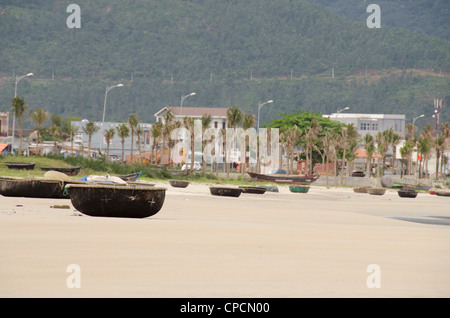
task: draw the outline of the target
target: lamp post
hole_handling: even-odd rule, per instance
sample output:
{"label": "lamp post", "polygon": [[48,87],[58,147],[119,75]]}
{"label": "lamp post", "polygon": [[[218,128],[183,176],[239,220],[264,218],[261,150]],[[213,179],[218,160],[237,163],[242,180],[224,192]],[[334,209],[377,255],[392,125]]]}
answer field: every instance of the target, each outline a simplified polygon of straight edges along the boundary
{"label": "lamp post", "polygon": [[[424,117],[424,114],[421,115],[416,117],[413,117],[412,123],[414,128],[415,125],[415,121],[420,118]],[[419,151],[417,151],[417,162],[419,166],[419,174],[422,174],[420,171],[419,156]],[[417,168],[416,166],[415,173],[417,172]],[[421,158],[420,160],[422,160]],[[420,175],[419,176],[420,179]]]}
{"label": "lamp post", "polygon": [[273,100],[268,100],[270,101],[267,101],[263,103],[260,102],[258,106],[258,112],[257,129],[257,133],[259,134],[260,118],[260,111],[262,107],[266,104],[273,103]]}
{"label": "lamp post", "polygon": [[[16,76],[15,81],[15,94],[14,96],[16,99],[17,95],[17,91],[18,85],[20,81],[21,80],[26,77],[29,77],[35,75],[32,73],[28,73],[28,74],[20,76]],[[14,112],[13,120],[12,135],[11,148],[11,152],[13,152],[14,143],[15,129],[15,119],[16,115]]]}
{"label": "lamp post", "polygon": [[336,111],[336,114],[338,114],[342,112],[350,109],[350,107],[346,107],[342,109]]}
{"label": "lamp post", "polygon": [[420,118],[424,117],[424,114],[421,115],[417,117],[413,117],[413,121],[412,122],[414,127],[414,125],[416,120]]}
{"label": "lamp post", "polygon": [[434,106],[435,108],[433,118],[436,118],[436,137],[439,137],[439,119],[441,110],[443,107],[443,99],[434,99]]}
{"label": "lamp post", "polygon": [[102,133],[100,137],[100,148],[99,146],[100,151],[102,150],[103,138],[104,128],[105,114],[106,110],[106,106],[107,96],[108,92],[114,88],[118,87],[122,87],[125,85],[121,84],[117,84],[109,87],[107,86],[106,88],[104,101],[104,105],[102,121]]}
{"label": "lamp post", "polygon": [[182,110],[183,102],[186,98],[191,96],[195,96],[196,94],[197,93],[193,92],[189,94],[184,96],[181,96],[180,107],[180,116],[182,116]]}

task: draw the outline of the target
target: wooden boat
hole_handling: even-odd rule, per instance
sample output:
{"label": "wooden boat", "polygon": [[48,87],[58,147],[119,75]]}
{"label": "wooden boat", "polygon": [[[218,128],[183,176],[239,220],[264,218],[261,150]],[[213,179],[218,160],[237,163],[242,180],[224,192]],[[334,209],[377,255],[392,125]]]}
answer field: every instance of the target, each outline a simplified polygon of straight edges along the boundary
{"label": "wooden boat", "polygon": [[438,190],[436,190],[435,193],[437,196],[443,196],[450,197],[450,191]]}
{"label": "wooden boat", "polygon": [[121,179],[125,181],[129,181],[134,182],[139,178],[142,172],[143,171],[135,173],[123,175],[117,176]]}
{"label": "wooden boat", "polygon": [[416,198],[418,194],[418,192],[413,189],[405,188],[404,189],[398,190],[398,194],[400,197],[407,198]]}
{"label": "wooden boat", "polygon": [[317,180],[321,176],[317,175],[308,174],[302,175],[298,175],[276,174],[261,174],[253,172],[247,172],[252,178],[261,181],[266,181],[278,183],[301,184],[305,185],[310,184]]}
{"label": "wooden boat", "polygon": [[294,193],[307,193],[309,191],[309,187],[307,186],[297,186],[291,185],[290,187],[289,185],[289,190]]}
{"label": "wooden boat", "polygon": [[370,188],[367,190],[369,194],[374,195],[384,195],[386,191],[386,189],[382,188]]}
{"label": "wooden boat", "polygon": [[239,186],[240,189],[242,189],[242,193],[255,194],[264,194],[267,190],[266,188],[257,186]]}
{"label": "wooden boat", "polygon": [[61,193],[64,188],[64,181],[54,179],[38,178],[7,177],[0,177],[0,194],[4,196],[13,197],[21,197],[44,198],[59,198]]}
{"label": "wooden boat", "polygon": [[33,170],[35,166],[35,163],[16,162],[1,162],[1,164],[3,164],[7,166],[8,168],[13,169],[20,169],[29,170]]}
{"label": "wooden boat", "polygon": [[189,185],[189,181],[181,180],[169,180],[169,182],[172,187],[185,188]]}
{"label": "wooden boat", "polygon": [[81,166],[73,166],[71,167],[41,167],[39,168],[43,171],[55,171],[65,173],[66,175],[73,176],[77,175],[80,172]]}
{"label": "wooden boat", "polygon": [[368,186],[364,187],[355,188],[352,190],[356,193],[368,193],[368,189],[372,188],[370,187],[372,186]]}
{"label": "wooden boat", "polygon": [[211,186],[210,188],[210,192],[212,195],[221,196],[239,197],[241,195],[242,191],[242,189],[240,188],[224,187],[216,186]]}
{"label": "wooden boat", "polygon": [[76,209],[82,213],[90,216],[109,217],[142,218],[152,216],[159,212],[163,205],[165,198],[166,189],[162,188],[137,184],[128,184],[124,185],[112,184],[69,184],[64,187],[68,190],[72,204]]}

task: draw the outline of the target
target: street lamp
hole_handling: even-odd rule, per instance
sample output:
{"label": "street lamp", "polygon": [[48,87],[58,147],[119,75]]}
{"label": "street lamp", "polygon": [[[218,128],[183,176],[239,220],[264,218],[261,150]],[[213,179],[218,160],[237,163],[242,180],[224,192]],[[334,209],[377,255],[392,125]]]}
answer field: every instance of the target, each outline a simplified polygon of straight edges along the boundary
{"label": "street lamp", "polygon": [[[17,95],[17,88],[20,81],[21,80],[26,77],[29,77],[34,75],[34,73],[28,73],[28,74],[20,76],[16,76],[15,83],[15,94],[14,96],[16,99]],[[11,152],[13,152],[14,143],[15,129],[15,120],[16,114],[14,113],[13,119],[12,136],[11,148]]]}
{"label": "street lamp", "polygon": [[[107,86],[106,88],[104,101],[104,105],[102,121],[102,131],[104,131],[104,124],[105,118],[106,106],[107,96],[108,92],[114,88],[118,87],[122,87],[125,85],[121,84],[117,84],[109,87]],[[100,151],[102,150],[103,138],[102,134],[100,137],[101,138],[100,143],[100,148],[99,146]]]}
{"label": "street lamp", "polygon": [[196,95],[196,94],[197,93],[193,92],[189,94],[181,97],[180,106],[180,116],[182,116],[182,111],[183,101],[188,97]]}
{"label": "street lamp", "polygon": [[424,114],[421,115],[417,117],[413,117],[413,121],[412,122],[414,127],[414,125],[415,121],[420,118],[424,117]]}
{"label": "street lamp", "polygon": [[350,107],[345,107],[345,108],[338,110],[337,110],[336,114],[338,114],[342,112],[350,109]]}
{"label": "street lamp", "polygon": [[260,118],[260,111],[262,107],[266,104],[273,103],[273,100],[269,100],[269,101],[262,103],[260,102],[258,106],[258,115],[257,126],[258,130],[257,133],[259,134]]}

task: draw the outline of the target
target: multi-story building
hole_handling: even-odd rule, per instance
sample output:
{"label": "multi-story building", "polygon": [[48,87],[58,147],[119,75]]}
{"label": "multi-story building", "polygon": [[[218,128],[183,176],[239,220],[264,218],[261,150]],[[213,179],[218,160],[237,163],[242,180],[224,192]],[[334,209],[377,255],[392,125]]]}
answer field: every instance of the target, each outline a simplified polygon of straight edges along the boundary
{"label": "multi-story building", "polygon": [[164,122],[164,115],[170,110],[178,121],[182,121],[184,117],[191,117],[195,119],[201,119],[204,114],[211,115],[212,119],[211,124],[211,128],[216,128],[223,129],[227,128],[227,112],[228,108],[220,108],[198,107],[179,107],[165,106],[155,114],[156,120],[159,121]]}
{"label": "multi-story building", "polygon": [[323,115],[324,117],[328,117],[329,119],[338,121],[347,124],[353,123],[359,134],[362,136],[366,135],[368,133],[374,136],[379,132],[392,128],[396,133],[402,137],[406,136],[405,135],[406,118],[405,115],[389,114],[363,114],[341,113],[333,113],[330,115]]}

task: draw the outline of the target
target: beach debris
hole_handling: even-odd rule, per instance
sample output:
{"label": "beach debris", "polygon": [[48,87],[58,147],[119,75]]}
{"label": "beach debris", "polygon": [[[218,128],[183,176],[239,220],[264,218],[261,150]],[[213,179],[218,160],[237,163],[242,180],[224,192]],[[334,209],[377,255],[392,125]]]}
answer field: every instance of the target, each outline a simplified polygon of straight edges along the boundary
{"label": "beach debris", "polygon": [[55,206],[50,206],[50,208],[63,209],[70,209],[70,206],[68,205],[53,205]]}

